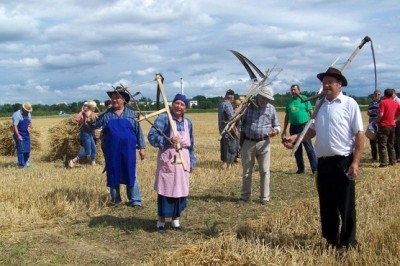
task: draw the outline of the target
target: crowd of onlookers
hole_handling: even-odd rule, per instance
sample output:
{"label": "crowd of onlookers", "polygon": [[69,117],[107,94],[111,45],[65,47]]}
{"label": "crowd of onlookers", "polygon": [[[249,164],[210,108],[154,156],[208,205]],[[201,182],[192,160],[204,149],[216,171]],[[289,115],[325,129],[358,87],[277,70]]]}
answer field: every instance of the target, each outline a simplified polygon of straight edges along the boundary
{"label": "crowd of onlookers", "polygon": [[[220,137],[220,151],[223,170],[228,170],[235,161],[235,157],[240,154],[243,171],[241,192],[238,204],[242,205],[251,200],[251,185],[253,169],[256,159],[258,163],[260,179],[260,189],[259,202],[264,205],[268,204],[270,197],[270,168],[271,150],[270,139],[280,133],[283,146],[289,149],[294,149],[297,170],[294,174],[305,175],[305,166],[303,158],[303,147],[306,152],[309,161],[312,174],[316,176],[319,200],[322,234],[331,248],[359,248],[356,236],[355,181],[359,171],[359,165],[364,147],[365,133],[360,107],[354,99],[344,94],[341,90],[348,85],[347,80],[338,69],[331,67],[327,71],[316,75],[322,84],[321,94],[314,109],[304,95],[301,95],[299,84],[293,84],[290,89],[291,97],[285,107],[284,125],[282,131],[274,106],[269,102],[274,100],[273,90],[262,83],[251,102],[234,101],[234,91],[228,90],[218,109],[218,122]],[[379,168],[394,165],[400,156],[400,100],[393,89],[386,89],[382,98],[379,90],[374,91],[374,98],[368,108],[369,124],[366,136],[370,139],[372,159],[380,163]],[[310,140],[316,136],[315,145]],[[231,126],[232,121],[236,122],[236,127]]]}
{"label": "crowd of onlookers", "polygon": [[390,165],[395,165],[400,158],[400,99],[396,94],[395,89],[385,89],[383,95],[381,95],[381,91],[377,89],[374,92],[372,100],[368,107],[369,124],[367,130],[373,133],[371,134],[367,134],[370,143],[372,160],[380,162],[379,167],[386,167]]}
{"label": "crowd of onlookers", "polygon": [[[101,148],[104,155],[106,178],[110,193],[110,205],[119,206],[122,202],[120,187],[121,183],[126,186],[127,206],[140,210],[143,206],[137,175],[136,160],[137,154],[142,160],[146,157],[145,138],[138,120],[138,115],[135,111],[127,106],[132,97],[126,87],[119,86],[113,90],[107,92],[110,99],[105,102],[106,110],[101,114],[96,113],[97,105],[95,101],[85,101],[80,111],[75,117],[80,129],[79,137],[81,149],[75,157],[68,161],[68,168],[74,168],[79,161],[86,157],[91,157],[91,165],[96,165],[96,153],[95,136],[101,138]],[[183,230],[180,221],[181,213],[186,209],[190,175],[194,170],[196,163],[194,148],[193,128],[191,120],[184,115],[189,103],[185,95],[178,94],[174,97],[170,109],[166,108],[164,113],[159,114],[149,131],[147,138],[150,144],[159,149],[157,160],[157,165],[154,182],[154,188],[157,193],[158,218],[156,228],[158,232],[164,233],[166,229],[166,218],[171,218],[170,228],[176,230]],[[17,149],[18,164],[19,168],[29,167],[30,145],[29,129],[32,125],[31,117],[32,107],[30,102],[22,103],[22,108],[14,113],[12,117],[13,136]]]}

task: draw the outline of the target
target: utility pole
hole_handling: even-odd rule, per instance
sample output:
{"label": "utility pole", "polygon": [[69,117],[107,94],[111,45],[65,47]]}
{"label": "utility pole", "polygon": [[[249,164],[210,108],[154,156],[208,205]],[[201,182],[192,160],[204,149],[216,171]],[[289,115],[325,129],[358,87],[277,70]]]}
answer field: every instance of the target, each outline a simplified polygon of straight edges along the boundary
{"label": "utility pole", "polygon": [[183,78],[181,78],[181,94],[184,95],[183,84]]}

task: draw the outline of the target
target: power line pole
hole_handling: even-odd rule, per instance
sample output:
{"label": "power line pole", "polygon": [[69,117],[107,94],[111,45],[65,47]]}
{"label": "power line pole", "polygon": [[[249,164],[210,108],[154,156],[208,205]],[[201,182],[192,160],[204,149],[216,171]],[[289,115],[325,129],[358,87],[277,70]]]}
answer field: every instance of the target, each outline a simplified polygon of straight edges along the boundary
{"label": "power line pole", "polygon": [[184,95],[183,84],[183,78],[181,78],[181,94]]}

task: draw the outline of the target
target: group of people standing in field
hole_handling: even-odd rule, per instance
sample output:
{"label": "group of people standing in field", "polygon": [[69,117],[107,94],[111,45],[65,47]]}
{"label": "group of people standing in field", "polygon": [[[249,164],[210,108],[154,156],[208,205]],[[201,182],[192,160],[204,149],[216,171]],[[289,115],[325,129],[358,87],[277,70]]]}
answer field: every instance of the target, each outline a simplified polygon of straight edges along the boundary
{"label": "group of people standing in field", "polygon": [[[291,150],[298,140],[301,144],[295,152],[297,169],[296,174],[305,174],[305,168],[302,150],[304,146],[312,173],[316,175],[322,233],[329,247],[338,248],[357,248],[356,231],[355,180],[359,172],[359,166],[364,144],[364,128],[360,109],[356,101],[342,92],[342,88],[347,86],[347,80],[338,69],[331,67],[316,76],[322,83],[323,96],[316,102],[318,113],[313,113],[311,105],[300,92],[300,86],[294,83],[290,89],[292,97],[286,105],[283,130],[280,125],[275,107],[270,102],[274,100],[273,90],[265,84],[261,86],[251,101],[244,100],[237,103],[236,112],[232,105],[235,94],[233,90],[226,91],[225,99],[218,106],[218,124],[221,137],[220,151],[223,170],[228,170],[240,153],[242,168],[242,185],[238,204],[244,205],[251,200],[253,168],[257,159],[260,181],[259,203],[266,206],[270,200],[270,184],[271,138],[280,135],[283,146]],[[135,112],[126,106],[130,99],[130,94],[122,87],[118,87],[114,90],[107,92],[110,98],[111,107],[97,117],[94,111],[95,105],[91,102],[85,103],[77,118],[81,127],[81,143],[84,148],[76,157],[69,161],[69,166],[74,167],[75,163],[84,156],[90,156],[94,165],[95,159],[95,146],[89,136],[94,128],[102,130],[102,149],[104,153],[106,175],[112,203],[121,204],[120,184],[125,184],[129,207],[141,208],[142,204],[137,176],[136,161],[137,151],[142,160],[146,157],[144,137]],[[158,218],[156,229],[161,233],[166,231],[166,218],[171,218],[171,229],[182,230],[179,219],[182,212],[186,207],[189,190],[189,177],[196,165],[192,122],[184,114],[189,102],[183,94],[177,94],[173,100],[170,111],[159,115],[150,130],[147,137],[150,144],[159,149],[157,159],[154,187],[157,193]],[[380,168],[395,164],[398,155],[393,147],[397,132],[396,121],[400,112],[399,100],[392,89],[386,89],[383,100],[379,99],[380,91],[375,91],[374,100],[369,107],[370,122],[375,126],[378,145],[378,149],[372,147],[377,142],[371,141],[372,159],[378,160],[377,150],[379,155]],[[32,125],[30,121],[31,104],[25,102],[23,109],[13,114],[14,138],[17,146],[19,166],[24,167],[29,159],[29,147],[26,137],[27,128]],[[241,112],[233,128],[227,131],[227,125],[239,112]],[[310,141],[316,136],[315,147]]]}
{"label": "group of people standing in field", "polygon": [[[171,228],[175,230],[182,230],[179,219],[187,204],[187,197],[189,193],[189,176],[196,166],[196,160],[194,152],[194,143],[192,122],[184,114],[188,105],[188,101],[184,95],[178,93],[173,99],[170,111],[159,115],[156,119],[148,134],[148,140],[151,145],[159,149],[155,177],[154,188],[157,193],[158,219],[156,229],[161,233],[166,231],[165,218],[171,218]],[[107,186],[110,187],[111,201],[115,204],[121,204],[120,184],[125,184],[128,201],[128,205],[137,208],[141,208],[142,204],[137,176],[136,159],[136,149],[142,161],[146,157],[144,137],[135,112],[126,106],[132,96],[122,87],[118,87],[114,90],[107,92],[111,100],[111,107],[101,114],[92,125],[96,128],[102,128],[102,139],[107,179]],[[183,163],[187,165],[187,170],[182,167]],[[175,162],[178,156],[180,163]]]}
{"label": "group of people standing in field", "polygon": [[382,98],[381,91],[378,89],[374,91],[373,98],[368,107],[369,124],[369,128],[374,134],[368,134],[369,141],[371,149],[371,156],[373,161],[379,161],[379,167],[386,167],[391,165],[395,165],[398,160],[400,160],[400,99],[396,94],[395,89],[384,89],[384,94]]}
{"label": "group of people standing in field", "polygon": [[[126,185],[127,205],[136,208],[142,208],[142,201],[137,174],[137,152],[142,161],[146,155],[144,136],[135,111],[126,106],[131,101],[131,96],[124,87],[118,87],[111,91],[106,92],[110,98],[105,104],[110,106],[98,116],[95,111],[97,104],[93,101],[85,102],[76,119],[80,127],[80,143],[82,147],[77,156],[68,161],[68,167],[73,168],[78,161],[85,157],[90,157],[92,166],[96,164],[96,147],[92,133],[94,129],[101,129],[102,149],[104,154],[106,175],[112,204],[117,205],[122,203],[120,188],[121,183]],[[172,101],[172,105],[168,113],[164,113],[158,116],[149,132],[147,137],[150,144],[159,149],[157,159],[154,187],[157,193],[158,219],[156,228],[160,233],[164,233],[166,229],[166,218],[171,218],[170,228],[177,230],[183,230],[179,219],[187,204],[187,197],[189,193],[189,177],[196,165],[196,160],[194,149],[193,127],[191,120],[184,115],[189,103],[185,95],[177,94]],[[29,161],[30,147],[30,140],[28,127],[32,127],[31,118],[32,107],[30,103],[24,103],[21,109],[12,115],[14,138],[17,147],[18,163],[20,168],[26,167]],[[188,168],[182,168],[183,163]]]}
{"label": "group of people standing in field", "polygon": [[[303,157],[302,146],[304,147],[310,164],[311,172],[316,175],[317,190],[319,198],[320,216],[322,235],[326,240],[328,247],[350,249],[359,247],[356,237],[355,180],[359,172],[359,166],[364,143],[364,131],[361,111],[356,101],[342,92],[342,88],[348,85],[347,80],[338,69],[331,67],[324,72],[317,74],[317,78],[321,81],[323,96],[317,101],[318,113],[312,114],[313,110],[309,101],[303,101],[306,97],[300,94],[300,88],[299,84],[293,84],[290,89],[292,97],[288,102],[285,108],[284,126],[282,130],[278,119],[275,107],[269,102],[274,100],[274,94],[270,87],[262,85],[254,98],[250,101],[243,103],[245,109],[241,109],[239,137],[241,158],[243,171],[242,176],[242,185],[240,197],[237,203],[243,205],[251,200],[251,186],[253,167],[257,159],[260,178],[260,189],[259,202],[263,205],[269,204],[270,196],[270,170],[271,150],[270,139],[280,133],[283,146],[291,150],[296,142],[301,141],[295,153],[297,169],[296,174],[305,174],[305,167]],[[228,90],[224,99],[219,106],[219,132],[221,136],[221,154],[222,168],[227,170],[232,162],[232,139],[234,135],[227,131],[226,126],[236,114],[228,105],[234,100],[228,95],[235,95],[232,91]],[[315,147],[310,141],[316,136]],[[393,114],[392,121],[396,120]],[[290,123],[289,134],[287,130]],[[387,111],[382,111],[384,116]]]}

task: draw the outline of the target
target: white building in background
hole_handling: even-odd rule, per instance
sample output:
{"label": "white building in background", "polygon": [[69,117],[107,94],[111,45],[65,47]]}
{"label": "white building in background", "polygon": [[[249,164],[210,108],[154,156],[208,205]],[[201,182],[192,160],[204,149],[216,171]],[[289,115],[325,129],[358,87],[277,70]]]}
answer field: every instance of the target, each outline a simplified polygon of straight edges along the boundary
{"label": "white building in background", "polygon": [[190,100],[189,103],[189,108],[197,107],[198,105],[198,101],[196,100]]}

